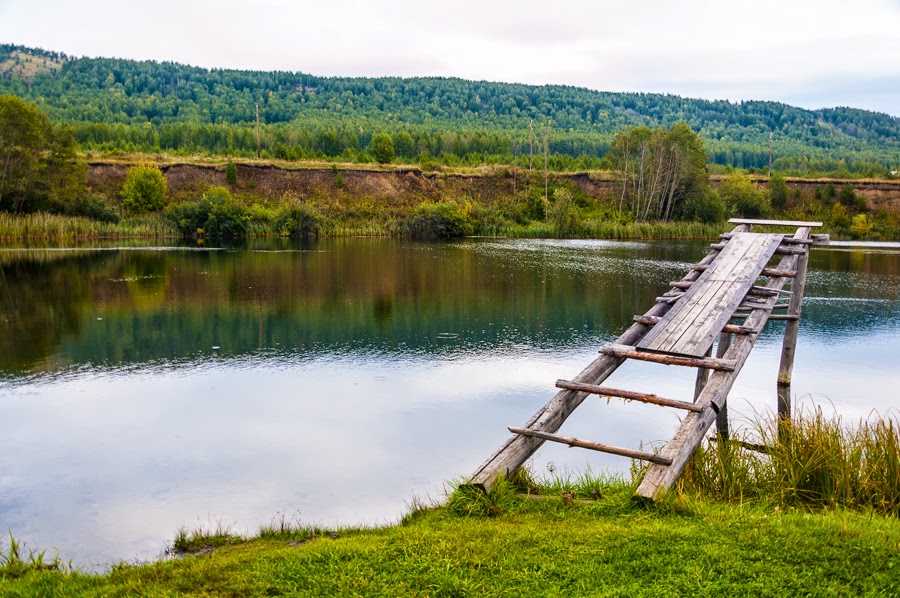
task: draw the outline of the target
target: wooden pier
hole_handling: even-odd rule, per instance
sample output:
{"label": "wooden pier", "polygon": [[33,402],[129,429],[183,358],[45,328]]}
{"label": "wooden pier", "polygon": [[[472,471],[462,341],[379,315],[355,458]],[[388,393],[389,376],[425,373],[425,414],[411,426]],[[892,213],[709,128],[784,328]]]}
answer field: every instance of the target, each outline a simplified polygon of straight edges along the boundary
{"label": "wooden pier", "polygon": [[[828,244],[827,235],[811,235],[812,228],[823,225],[815,222],[732,219],[735,228],[710,247],[710,252],[679,281],[675,281],[647,313],[634,317],[634,324],[615,341],[599,349],[600,356],[572,380],[557,380],[556,385],[561,390],[522,427],[509,427],[513,434],[470,478],[470,482],[487,491],[499,477],[512,475],[546,440],[650,462],[636,493],[637,498],[655,500],[672,487],[713,423],[717,423],[720,436],[727,436],[727,397],[761,330],[769,320],[787,320],[777,381],[778,416],[790,418],[790,386],[810,245]],[[557,435],[559,428],[581,403],[592,394],[684,410],[686,415],[672,438],[659,452],[653,453]],[[610,388],[599,385],[628,359],[678,366],[698,368],[693,402],[679,401],[637,391]],[[751,233],[753,225],[796,228],[792,234]]]}

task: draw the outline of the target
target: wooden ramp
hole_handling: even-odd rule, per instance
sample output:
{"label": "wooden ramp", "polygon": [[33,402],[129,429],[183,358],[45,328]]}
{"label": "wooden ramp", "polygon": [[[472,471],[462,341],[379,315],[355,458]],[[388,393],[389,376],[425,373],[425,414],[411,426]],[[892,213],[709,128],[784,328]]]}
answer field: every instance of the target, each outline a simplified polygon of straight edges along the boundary
{"label": "wooden ramp", "polygon": [[[764,325],[771,319],[787,320],[778,384],[779,414],[789,416],[790,380],[808,258],[808,247],[813,244],[827,244],[827,236],[810,237],[811,228],[822,224],[810,222],[743,220],[733,219],[734,231],[721,235],[722,242],[712,245],[710,253],[679,281],[671,283],[671,287],[646,314],[634,317],[635,323],[614,342],[600,348],[600,356],[573,380],[557,380],[560,391],[524,425],[508,429],[514,434],[471,476],[470,482],[487,490],[501,476],[509,476],[547,440],[642,460],[651,464],[636,492],[636,497],[653,500],[672,487],[713,422],[719,421],[720,433],[727,433],[726,398]],[[658,453],[642,451],[556,435],[565,420],[587,397],[596,395],[646,403],[687,411],[675,435]],[[698,368],[693,402],[681,401],[641,392],[599,386],[627,359]],[[798,227],[793,235],[749,232],[753,225]],[[776,265],[768,264],[777,255],[781,256]],[[782,296],[790,297],[787,303],[778,303]],[[791,280],[791,291],[783,288]]]}

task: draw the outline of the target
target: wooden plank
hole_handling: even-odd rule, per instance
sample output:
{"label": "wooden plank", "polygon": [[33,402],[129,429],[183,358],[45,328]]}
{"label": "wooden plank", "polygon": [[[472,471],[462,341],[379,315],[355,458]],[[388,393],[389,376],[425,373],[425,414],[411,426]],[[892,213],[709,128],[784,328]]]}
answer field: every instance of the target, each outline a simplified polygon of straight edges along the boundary
{"label": "wooden plank", "polygon": [[819,227],[823,226],[823,222],[812,222],[787,220],[783,221],[779,220],[749,219],[733,218],[727,221],[732,224],[741,225],[758,225],[779,226],[802,227]]}
{"label": "wooden plank", "polygon": [[[651,500],[655,500],[670,489],[681,474],[689,459],[702,441],[706,432],[716,419],[716,412],[724,406],[727,397],[756,340],[756,335],[747,335],[734,338],[723,359],[734,359],[736,366],[733,373],[716,371],[711,373],[709,380],[697,400],[697,404],[704,408],[702,412],[686,414],[675,435],[662,450],[659,454],[672,459],[672,465],[663,467],[655,465],[649,467],[636,492],[636,497]],[[769,312],[757,310],[748,317],[745,324],[760,330],[769,318]],[[791,255],[783,257],[778,266],[778,270],[790,270],[797,267],[800,256]],[[780,290],[786,282],[785,278],[772,278],[766,287]],[[805,237],[799,233],[797,237]],[[707,405],[714,408],[706,409]]]}
{"label": "wooden plank", "polygon": [[610,397],[614,397],[662,406],[670,407],[692,411],[698,411],[701,409],[693,403],[665,398],[652,394],[641,393],[569,381],[560,379],[556,381],[556,387]]}
{"label": "wooden plank", "polygon": [[[537,438],[515,435],[507,438],[473,473],[469,479],[471,484],[487,491],[499,477],[510,475],[527,461],[542,445],[543,441]],[[591,395],[575,391],[560,390],[545,405],[541,406],[527,422],[526,427],[532,430],[556,432],[579,405]],[[600,355],[575,377],[574,381],[599,384],[608,378],[626,360],[612,356]],[[623,344],[632,344],[638,342],[650,328],[642,323],[634,323],[615,342]],[[644,315],[652,317],[661,317],[672,307],[667,304],[656,304]],[[712,262],[717,254],[711,252],[699,262],[698,266],[705,266]],[[682,279],[687,282],[697,280],[701,272],[692,270]],[[747,225],[737,225],[732,232],[746,232],[751,228]]]}
{"label": "wooden plank", "polygon": [[689,367],[698,367],[726,371],[732,371],[735,365],[732,361],[707,358],[688,357],[645,351],[638,351],[636,347],[616,344],[609,344],[599,349],[602,354],[623,358],[645,361],[667,365],[675,365]]}
{"label": "wooden plank", "polygon": [[768,235],[745,233],[736,233],[725,246],[710,268],[706,269],[697,281],[687,289],[681,299],[654,329],[637,344],[637,348],[686,356],[703,357],[755,282],[782,240],[783,235]]}
{"label": "wooden plank", "polygon": [[555,442],[565,444],[571,447],[578,447],[621,456],[648,461],[661,466],[665,466],[671,463],[670,459],[660,457],[654,453],[640,451],[589,441],[521,428],[508,427],[508,430],[515,434],[532,437]]}
{"label": "wooden plank", "polygon": [[[808,262],[808,255],[804,255],[798,260],[797,274],[792,283],[792,291],[787,308],[787,315],[795,316],[795,318],[787,321],[784,334],[782,351],[777,382],[777,411],[780,418],[789,419],[791,415],[791,394],[790,390],[793,366],[799,328],[799,320],[801,313]],[[812,231],[807,227],[801,227],[797,232],[798,236],[807,235]]]}

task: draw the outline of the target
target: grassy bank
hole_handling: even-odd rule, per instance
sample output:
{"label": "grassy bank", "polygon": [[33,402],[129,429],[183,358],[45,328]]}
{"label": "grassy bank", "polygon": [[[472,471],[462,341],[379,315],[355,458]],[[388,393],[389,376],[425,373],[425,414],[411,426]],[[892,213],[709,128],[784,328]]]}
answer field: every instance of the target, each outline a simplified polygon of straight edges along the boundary
{"label": "grassy bank", "polygon": [[779,435],[771,422],[761,427],[769,453],[748,452],[736,441],[726,444],[710,443],[695,457],[678,491],[652,506],[632,501],[633,482],[590,474],[535,483],[526,477],[497,483],[488,496],[461,485],[443,507],[414,509],[399,525],[373,529],[318,530],[281,518],[248,539],[232,535],[226,530],[179,530],[172,548],[189,555],[138,566],[121,564],[102,576],[65,571],[62,563],[9,546],[0,557],[0,594],[7,596],[151,596],[174,595],[263,596],[501,596],[520,595],[575,596],[636,596],[731,595],[743,596],[828,595],[895,596],[900,590],[900,492],[897,471],[900,443],[896,421],[876,421],[853,427],[813,414]]}

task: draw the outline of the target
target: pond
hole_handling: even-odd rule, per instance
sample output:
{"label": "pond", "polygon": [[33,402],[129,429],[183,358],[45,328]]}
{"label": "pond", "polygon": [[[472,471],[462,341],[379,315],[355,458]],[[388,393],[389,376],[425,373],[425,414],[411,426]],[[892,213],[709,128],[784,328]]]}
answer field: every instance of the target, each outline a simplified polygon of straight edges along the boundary
{"label": "pond", "polygon": [[[555,393],[555,379],[575,376],[673,281],[707,252],[705,242],[638,242],[475,239],[436,244],[380,239],[342,239],[302,243],[259,241],[235,248],[112,246],[0,249],[0,528],[35,548],[51,547],[80,568],[101,569],[121,560],[145,560],[159,557],[179,527],[229,525],[236,533],[252,533],[282,515],[308,524],[349,525],[395,523],[414,499],[441,499],[445,482],[469,474],[509,436],[505,426],[520,426]],[[853,422],[875,413],[896,415],[900,382],[900,244],[816,247],[812,253],[792,389],[805,410],[823,407]],[[677,427],[679,413],[659,407],[598,399],[586,402],[561,430],[562,434],[635,448],[665,441]],[[766,328],[730,395],[730,413],[734,427],[748,427],[755,413],[772,413],[783,323]],[[612,386],[690,401],[694,372],[682,368],[628,363],[608,380]],[[537,474],[595,471],[628,472],[628,459],[557,446],[544,446],[530,465]]]}

